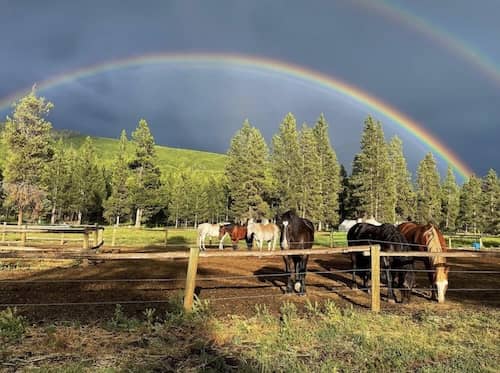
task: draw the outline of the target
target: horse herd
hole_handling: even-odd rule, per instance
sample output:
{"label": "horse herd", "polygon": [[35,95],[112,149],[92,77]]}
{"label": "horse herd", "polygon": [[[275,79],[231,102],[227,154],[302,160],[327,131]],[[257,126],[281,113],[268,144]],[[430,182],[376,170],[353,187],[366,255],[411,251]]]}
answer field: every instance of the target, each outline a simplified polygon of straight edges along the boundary
{"label": "horse herd", "polygon": [[[223,240],[227,235],[231,238],[233,249],[237,249],[239,240],[245,240],[249,251],[255,242],[257,247],[262,251],[263,243],[267,242],[268,250],[275,250],[279,239],[281,249],[311,249],[314,242],[314,225],[310,220],[297,216],[292,210],[276,217],[276,222],[256,223],[251,221],[245,225],[237,224],[217,224],[203,223],[198,226],[198,245],[201,250],[206,250],[205,241],[206,237],[217,237],[219,241],[219,249],[223,249]],[[397,226],[390,224],[375,225],[367,223],[357,223],[348,230],[347,237],[349,246],[379,244],[382,251],[391,252],[426,251],[431,252],[443,252],[447,250],[443,234],[432,224],[423,225],[405,221]],[[400,256],[381,256],[382,279],[387,283],[389,302],[397,302],[393,288],[401,289],[401,302],[405,303],[409,302],[412,290],[416,286],[415,273],[415,257],[402,255]],[[433,256],[423,258],[431,287],[431,298],[441,303],[445,301],[445,295],[448,285],[448,269],[445,257]],[[286,289],[287,293],[295,292],[302,295],[306,293],[305,280],[308,255],[292,255],[283,257],[285,265],[285,272],[288,276]],[[363,283],[363,288],[368,289],[370,266],[370,256],[360,252],[351,253],[353,288],[357,288],[356,275],[360,277]]]}

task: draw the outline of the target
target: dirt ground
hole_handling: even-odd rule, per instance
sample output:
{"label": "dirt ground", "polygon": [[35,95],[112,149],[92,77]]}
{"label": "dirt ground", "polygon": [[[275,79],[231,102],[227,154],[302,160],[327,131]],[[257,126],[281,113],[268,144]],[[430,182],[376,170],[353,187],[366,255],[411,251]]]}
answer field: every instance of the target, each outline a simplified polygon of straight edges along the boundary
{"label": "dirt ground", "polygon": [[[122,304],[127,313],[140,315],[146,308],[156,308],[159,313],[166,307],[169,300],[183,291],[187,260],[152,261],[148,260],[127,261],[123,260],[114,260],[87,265],[45,266],[40,270],[35,262],[28,268],[0,270],[0,303],[4,305],[35,303],[39,306],[18,306],[18,310],[33,322],[69,320],[88,321],[94,322],[112,317],[116,303]],[[350,305],[366,309],[370,308],[370,295],[364,290],[351,290],[351,274],[344,272],[336,272],[350,269],[350,260],[348,255],[311,256],[309,260],[307,281],[307,296],[284,295],[283,262],[281,258],[200,258],[198,270],[197,292],[201,300],[210,300],[210,306],[216,314],[223,315],[231,314],[254,315],[256,304],[265,304],[273,312],[277,312],[284,301],[292,301],[303,305],[307,300],[320,302],[329,299],[341,305]],[[435,307],[437,311],[460,307],[500,307],[500,256],[479,258],[448,258],[451,269],[446,303],[441,305],[429,300],[429,284],[425,273],[417,272],[417,287],[409,305],[389,304],[382,298],[382,310],[394,312],[412,312],[421,308]],[[453,271],[497,271],[497,273],[462,273]],[[53,305],[60,303],[89,303],[106,302],[102,305],[95,304]],[[468,291],[473,288],[490,290]],[[139,302],[132,305],[126,302]],[[417,268],[424,269],[420,263]]]}

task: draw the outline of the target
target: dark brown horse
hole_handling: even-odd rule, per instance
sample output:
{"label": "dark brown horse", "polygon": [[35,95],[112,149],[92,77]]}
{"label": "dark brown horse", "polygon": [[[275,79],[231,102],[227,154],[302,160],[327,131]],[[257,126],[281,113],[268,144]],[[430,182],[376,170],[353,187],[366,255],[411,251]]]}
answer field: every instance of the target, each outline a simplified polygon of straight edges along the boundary
{"label": "dark brown horse", "polygon": [[[398,226],[399,231],[405,236],[409,243],[418,245],[418,251],[437,252],[447,252],[446,243],[443,234],[432,224],[423,225],[412,222],[405,222]],[[432,257],[421,258],[424,262],[432,288],[431,299],[436,299],[436,294],[439,303],[445,302],[445,296],[448,285],[448,274],[449,268],[446,264],[446,258],[434,256]]]}
{"label": "dark brown horse", "polygon": [[238,241],[245,239],[247,245],[247,249],[251,250],[252,246],[253,237],[247,238],[247,225],[226,224],[220,228],[220,233],[219,235],[222,239],[226,234],[230,236],[232,243],[233,250],[236,250],[238,247]]}
{"label": "dark brown horse", "polygon": [[[298,216],[292,211],[288,211],[278,217],[277,222],[281,231],[280,245],[282,249],[308,249],[312,248],[314,241],[314,224],[309,220]],[[284,256],[285,267],[285,271],[288,275],[288,280],[286,290],[287,293],[296,292],[302,295],[306,293],[305,282],[306,270],[308,259],[308,255],[293,255],[291,256]]]}
{"label": "dark brown horse", "polygon": [[[377,226],[366,223],[358,223],[349,229],[347,236],[348,246],[379,244],[382,251],[391,252],[399,252],[404,253],[412,250],[406,239],[393,224],[384,224]],[[401,302],[406,303],[410,302],[411,292],[415,284],[414,261],[413,257],[399,256],[382,256],[381,261],[382,273],[385,277],[388,288],[388,300],[392,302],[397,301],[393,290],[395,286],[400,289],[402,298]],[[356,252],[351,254],[353,270],[352,276],[353,282],[353,287],[357,288],[356,279],[356,274],[362,278],[363,282],[363,287],[367,289],[371,260],[371,256],[365,256],[360,252]]]}

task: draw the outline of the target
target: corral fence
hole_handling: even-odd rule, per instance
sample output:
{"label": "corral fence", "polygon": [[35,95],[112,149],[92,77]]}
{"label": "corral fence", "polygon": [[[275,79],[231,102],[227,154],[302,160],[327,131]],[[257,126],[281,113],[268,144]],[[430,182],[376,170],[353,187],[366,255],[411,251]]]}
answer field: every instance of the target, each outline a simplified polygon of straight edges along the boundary
{"label": "corral fence", "polygon": [[[379,257],[390,256],[429,257],[433,256],[461,258],[492,256],[499,256],[497,252],[427,252],[416,251],[404,252],[382,252],[378,244],[370,245],[328,248],[321,248],[267,251],[222,251],[218,250],[208,251],[202,251],[197,247],[192,247],[189,252],[185,251],[169,252],[98,252],[86,249],[76,250],[53,250],[36,248],[0,247],[0,259],[39,259],[64,260],[68,259],[93,260],[159,260],[188,259],[188,263],[184,291],[184,309],[189,312],[192,310],[196,287],[199,258],[218,258],[222,257],[231,258],[258,257],[280,257],[294,255],[331,255],[361,252],[367,256],[371,256],[371,288],[371,309],[375,312],[380,312],[381,289],[380,276],[381,269]],[[118,301],[114,302],[101,302],[101,304],[122,303]],[[126,303],[140,303],[140,301],[131,301]],[[123,279],[121,281],[135,281]],[[150,303],[148,300],[142,303]],[[107,280],[111,281],[119,281],[121,280]],[[166,281],[171,279],[163,279]]]}
{"label": "corral fence", "polygon": [[[39,225],[8,225],[5,221],[0,227],[1,240],[0,245],[18,245],[26,248],[28,241],[46,241],[59,242],[61,246],[68,242],[82,241],[82,249],[86,250],[91,249],[97,249],[103,245],[103,235],[104,227],[99,225],[77,225],[73,226],[67,225],[49,225],[45,226]],[[76,235],[81,235],[81,237],[75,238]],[[11,239],[16,237],[20,239]]]}

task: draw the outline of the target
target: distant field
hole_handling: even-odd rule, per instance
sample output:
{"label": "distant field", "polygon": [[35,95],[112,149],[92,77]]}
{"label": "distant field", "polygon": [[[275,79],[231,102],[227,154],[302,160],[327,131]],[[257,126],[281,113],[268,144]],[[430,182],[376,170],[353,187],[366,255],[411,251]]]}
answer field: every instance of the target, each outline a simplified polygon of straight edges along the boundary
{"label": "distant field", "polygon": [[[190,168],[196,170],[208,173],[223,173],[226,155],[220,154],[193,150],[173,148],[162,146],[156,146],[158,161],[158,165],[163,173],[169,172],[176,169]],[[92,137],[97,154],[96,154],[102,165],[110,166],[119,149],[119,143],[118,139],[98,137]],[[72,135],[65,139],[65,143],[78,149],[83,143],[86,137],[82,135]],[[0,142],[0,167],[2,166],[5,155],[2,144]],[[129,154],[133,154],[133,146],[130,142],[128,149]]]}

